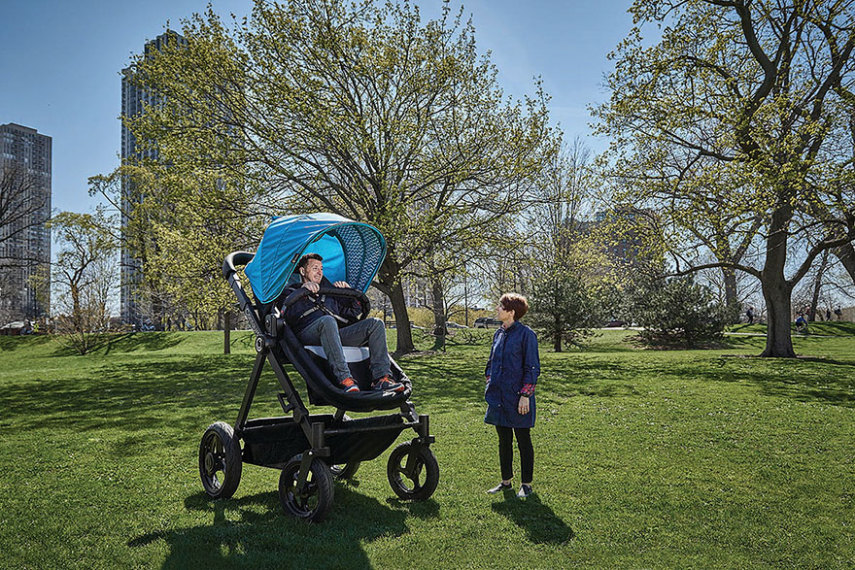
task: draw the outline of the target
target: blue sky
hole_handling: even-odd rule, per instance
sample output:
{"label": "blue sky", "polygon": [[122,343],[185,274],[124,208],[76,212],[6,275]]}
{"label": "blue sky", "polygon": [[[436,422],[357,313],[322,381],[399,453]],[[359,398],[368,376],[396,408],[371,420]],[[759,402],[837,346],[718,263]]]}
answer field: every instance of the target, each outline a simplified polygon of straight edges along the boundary
{"label": "blue sky", "polygon": [[[75,0],[0,0],[0,124],[13,122],[37,129],[53,139],[53,204],[54,210],[89,211],[97,201],[88,197],[87,177],[108,172],[117,167],[120,142],[121,69],[128,65],[131,54],[140,52],[145,42],[163,32],[167,25],[180,30],[180,20],[205,9],[207,0]],[[588,105],[604,101],[603,76],[612,68],[606,57],[631,27],[631,18],[626,12],[631,0],[566,1],[472,0],[464,2],[465,13],[472,15],[480,52],[490,50],[506,93],[515,97],[534,92],[534,77],[542,77],[546,91],[552,96],[551,115],[561,125],[568,139],[582,135],[594,152],[604,149],[605,142],[590,138]],[[211,0],[216,13],[248,16],[252,0]],[[440,0],[418,0],[424,16],[436,15]]]}

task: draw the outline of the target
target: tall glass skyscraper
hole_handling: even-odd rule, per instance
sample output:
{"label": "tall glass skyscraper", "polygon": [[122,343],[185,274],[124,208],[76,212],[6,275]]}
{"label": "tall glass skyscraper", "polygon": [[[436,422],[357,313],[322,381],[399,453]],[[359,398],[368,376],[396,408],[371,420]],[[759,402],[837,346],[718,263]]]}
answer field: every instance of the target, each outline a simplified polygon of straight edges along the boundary
{"label": "tall glass skyscraper", "polygon": [[[50,288],[49,272],[51,255],[51,236],[46,224],[51,212],[52,139],[32,128],[12,123],[0,125],[0,320],[32,320],[46,315],[49,310]],[[31,279],[38,271],[43,271],[47,280],[39,296]]]}
{"label": "tall glass skyscraper", "polygon": [[[121,283],[120,298],[121,318],[123,322],[141,325],[144,320],[154,316],[149,314],[148,303],[141,303],[142,298],[140,286],[145,268],[142,260],[128,248],[129,239],[123,239],[121,255]],[[143,113],[146,106],[158,105],[159,95],[143,88],[134,81],[134,70],[132,66],[122,70],[122,117],[133,118]],[[145,159],[158,159],[157,151],[139,143],[123,119],[121,129],[121,158],[123,164],[129,164]],[[121,180],[122,196],[122,228],[123,238],[127,237],[129,229],[129,216],[137,199],[132,181],[126,177]],[[167,41],[183,43],[185,38],[170,30],[145,44],[144,54],[163,51]]]}

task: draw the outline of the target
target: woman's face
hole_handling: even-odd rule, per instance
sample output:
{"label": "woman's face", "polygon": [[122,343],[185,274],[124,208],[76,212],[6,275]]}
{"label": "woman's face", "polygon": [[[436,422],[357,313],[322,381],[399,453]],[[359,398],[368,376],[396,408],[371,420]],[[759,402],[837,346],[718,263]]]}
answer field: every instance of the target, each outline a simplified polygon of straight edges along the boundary
{"label": "woman's face", "polygon": [[500,321],[506,322],[509,320],[513,320],[514,315],[513,311],[509,311],[504,308],[501,302],[499,302],[496,307],[496,311],[497,317]]}

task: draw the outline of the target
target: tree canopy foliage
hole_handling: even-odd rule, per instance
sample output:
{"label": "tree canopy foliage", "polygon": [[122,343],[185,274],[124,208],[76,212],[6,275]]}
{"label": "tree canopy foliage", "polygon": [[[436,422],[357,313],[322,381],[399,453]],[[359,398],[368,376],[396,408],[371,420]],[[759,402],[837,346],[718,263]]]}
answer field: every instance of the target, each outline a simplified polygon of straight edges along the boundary
{"label": "tree canopy foliage", "polygon": [[[596,110],[601,132],[612,136],[611,158],[633,201],[655,208],[678,237],[707,237],[698,241],[716,254],[716,263],[680,265],[679,272],[706,267],[726,267],[744,271],[760,279],[770,318],[765,356],[793,356],[789,325],[791,292],[823,250],[850,245],[855,237],[855,183],[850,122],[855,110],[855,57],[855,2],[847,0],[784,3],[770,0],[637,0],[631,8],[637,25],[612,55],[617,65],[607,81],[612,91],[611,100]],[[756,239],[765,252],[757,266],[743,263],[737,254],[744,244]],[[787,276],[793,244],[810,236],[817,238]],[[643,37],[651,24],[659,27],[652,34],[658,41]]]}
{"label": "tree canopy foliage", "polygon": [[[161,163],[253,181],[264,193],[256,214],[326,210],[375,225],[386,235],[390,249],[375,284],[390,296],[398,323],[408,322],[400,279],[404,268],[445,244],[462,241],[479,242],[489,235],[484,229],[499,217],[519,209],[545,156],[552,152],[554,135],[548,126],[547,97],[540,91],[521,102],[505,98],[497,83],[495,66],[476,50],[474,26],[453,15],[447,2],[439,19],[422,22],[418,8],[409,3],[292,0],[279,4],[256,0],[251,17],[228,25],[210,9],[186,22],[180,31],[185,40],[135,61],[135,77],[145,87],[162,95],[161,103],[136,118],[125,118],[138,140],[156,147]],[[398,326],[398,350],[412,349],[409,326]]]}

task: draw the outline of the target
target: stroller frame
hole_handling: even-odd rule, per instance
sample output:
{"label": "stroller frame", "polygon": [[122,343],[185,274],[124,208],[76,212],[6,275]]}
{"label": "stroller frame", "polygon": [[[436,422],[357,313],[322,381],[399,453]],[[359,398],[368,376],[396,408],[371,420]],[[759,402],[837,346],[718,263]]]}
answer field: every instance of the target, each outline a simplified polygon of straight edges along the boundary
{"label": "stroller frame", "polygon": [[[223,274],[237,298],[241,310],[255,334],[256,358],[233,429],[226,422],[217,422],[208,427],[200,443],[199,460],[200,475],[206,492],[211,498],[229,498],[238,488],[242,463],[248,463],[282,470],[279,486],[280,501],[285,512],[312,522],[319,522],[328,514],[333,498],[332,478],[345,479],[354,474],[360,462],[376,458],[395,441],[403,430],[412,428],[417,436],[398,446],[390,455],[387,474],[392,489],[402,499],[425,500],[432,495],[438,482],[439,469],[429,445],[436,440],[430,433],[429,416],[416,414],[414,403],[409,401],[409,381],[392,359],[393,374],[406,379],[408,388],[398,413],[354,419],[347,417],[346,410],[367,411],[378,407],[351,406],[344,396],[331,403],[336,409],[334,414],[311,414],[283,365],[289,362],[306,381],[312,398],[310,379],[325,375],[310,359],[297,351],[307,352],[281,317],[270,314],[261,319],[261,308],[253,305],[237,273],[237,267],[249,263],[255,254],[247,252],[233,252],[223,262]],[[282,390],[277,396],[285,416],[255,419],[248,418],[265,363],[269,363]]]}

